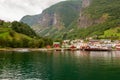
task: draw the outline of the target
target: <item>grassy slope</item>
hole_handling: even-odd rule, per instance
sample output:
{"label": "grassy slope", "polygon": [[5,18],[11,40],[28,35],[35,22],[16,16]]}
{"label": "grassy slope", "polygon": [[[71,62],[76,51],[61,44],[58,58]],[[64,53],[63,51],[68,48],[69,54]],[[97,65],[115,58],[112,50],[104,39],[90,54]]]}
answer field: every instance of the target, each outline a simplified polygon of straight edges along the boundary
{"label": "grassy slope", "polygon": [[99,36],[102,38],[107,38],[120,39],[120,26],[117,26],[119,27],[109,29],[105,31],[104,30],[104,35]]}
{"label": "grassy slope", "polygon": [[[18,33],[14,31],[10,28],[0,28],[0,38],[5,40],[10,39],[8,40],[13,40],[13,38],[16,40],[20,40],[24,38],[29,40],[33,39],[32,38],[23,34]],[[13,36],[10,35],[11,31],[15,33],[14,34]]]}

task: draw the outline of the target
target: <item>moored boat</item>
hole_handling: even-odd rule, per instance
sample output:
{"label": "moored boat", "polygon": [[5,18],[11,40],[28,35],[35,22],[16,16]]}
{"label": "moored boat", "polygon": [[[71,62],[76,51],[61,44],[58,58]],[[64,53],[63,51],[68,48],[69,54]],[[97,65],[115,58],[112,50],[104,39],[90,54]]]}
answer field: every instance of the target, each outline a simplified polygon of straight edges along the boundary
{"label": "moored boat", "polygon": [[83,50],[88,51],[111,51],[111,49],[107,49],[99,48],[88,48],[90,49],[86,48]]}
{"label": "moored boat", "polygon": [[86,51],[111,51],[112,49],[105,46],[87,46],[87,47],[83,49]]}

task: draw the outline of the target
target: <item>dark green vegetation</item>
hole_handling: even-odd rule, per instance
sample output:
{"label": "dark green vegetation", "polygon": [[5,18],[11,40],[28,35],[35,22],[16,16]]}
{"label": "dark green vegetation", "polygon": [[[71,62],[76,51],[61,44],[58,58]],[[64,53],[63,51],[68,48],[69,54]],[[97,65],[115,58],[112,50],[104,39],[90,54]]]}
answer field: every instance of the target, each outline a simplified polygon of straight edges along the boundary
{"label": "dark green vegetation", "polygon": [[15,21],[11,23],[9,22],[5,22],[1,20],[0,21],[0,47],[2,48],[6,47],[4,48],[9,47],[16,48],[20,47],[18,48],[29,48],[27,47],[34,48],[44,47],[48,45],[52,45],[52,40],[48,38],[42,38],[41,36],[41,38],[37,36],[35,32],[26,24],[18,22]]}
{"label": "dark green vegetation", "polygon": [[[50,14],[52,14],[51,15],[55,13],[58,15],[59,15],[60,19],[57,21],[63,25],[58,24],[57,26],[55,25],[50,25],[46,27],[41,27],[41,25],[42,24],[38,23],[33,22],[38,26],[33,26],[33,27],[39,35],[49,36],[53,38],[62,39],[70,39],[83,38],[83,39],[87,37],[100,38],[116,39],[120,39],[119,32],[118,34],[120,27],[120,0],[87,0],[90,1],[90,5],[87,7],[83,8],[82,6],[83,2],[86,0],[82,0],[82,2],[81,4],[81,0],[77,0],[73,1],[74,0],[70,0],[62,2],[61,2],[52,6],[47,9],[43,11],[43,13]],[[31,16],[30,20],[35,20],[39,22],[39,19],[38,18],[41,18],[41,16],[44,16],[44,14],[40,14],[40,15]],[[110,35],[106,34],[106,31],[111,31],[112,28],[114,31],[115,29],[114,34]],[[30,24],[26,16],[26,21],[23,20],[23,22]],[[85,23],[87,26],[82,27]],[[37,19],[35,19],[36,16],[39,16]],[[108,32],[110,33],[114,32],[112,31],[113,32]],[[87,4],[87,3],[83,3],[85,4]],[[81,16],[78,15],[82,14],[81,15]],[[117,28],[118,32],[116,30]],[[47,25],[47,22],[46,23]],[[82,24],[79,24],[80,23]]]}
{"label": "dark green vegetation", "polygon": [[15,31],[19,33],[21,33],[32,37],[37,36],[35,32],[26,24],[15,21],[13,22],[12,23],[11,28]]}

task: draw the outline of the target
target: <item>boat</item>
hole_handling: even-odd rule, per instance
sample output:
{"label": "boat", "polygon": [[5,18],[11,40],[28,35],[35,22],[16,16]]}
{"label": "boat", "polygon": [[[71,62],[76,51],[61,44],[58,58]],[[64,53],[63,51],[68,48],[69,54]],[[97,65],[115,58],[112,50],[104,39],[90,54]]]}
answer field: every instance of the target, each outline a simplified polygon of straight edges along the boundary
{"label": "boat", "polygon": [[86,51],[111,51],[112,49],[105,46],[88,46],[83,49]]}

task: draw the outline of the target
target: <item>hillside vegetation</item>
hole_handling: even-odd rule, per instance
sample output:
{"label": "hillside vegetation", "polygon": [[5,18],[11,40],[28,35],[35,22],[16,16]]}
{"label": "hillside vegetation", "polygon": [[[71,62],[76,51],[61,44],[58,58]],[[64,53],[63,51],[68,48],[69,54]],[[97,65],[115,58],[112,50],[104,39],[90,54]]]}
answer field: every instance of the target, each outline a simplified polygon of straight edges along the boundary
{"label": "hillside vegetation", "polygon": [[1,20],[0,23],[0,47],[2,48],[6,47],[4,48],[8,47],[15,48],[27,48],[29,47],[34,48],[45,47],[47,45],[52,45],[52,40],[48,38],[42,38],[38,37],[34,31],[26,24],[18,22],[15,21],[11,23],[9,22],[5,22]]}

